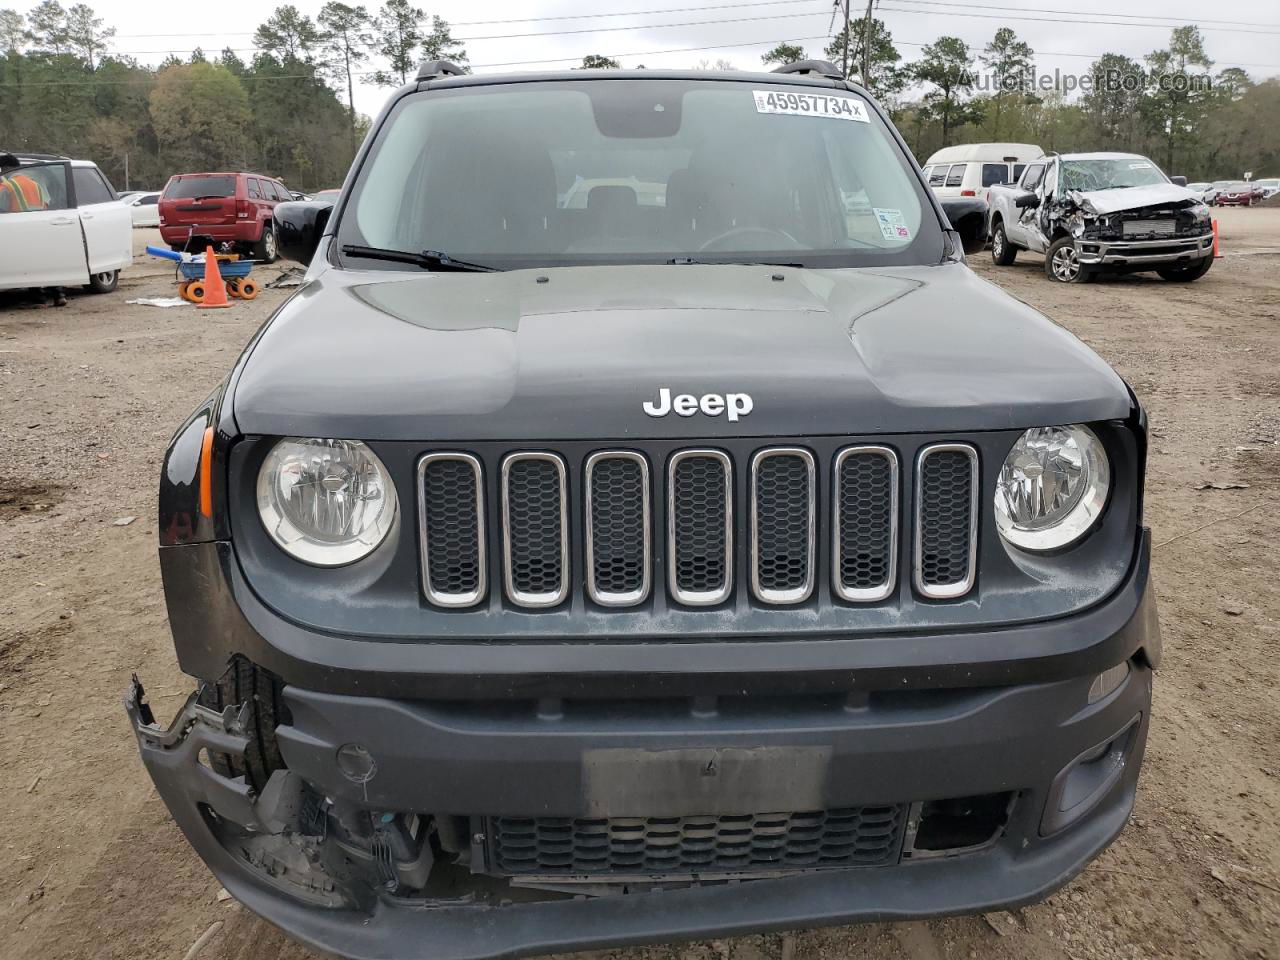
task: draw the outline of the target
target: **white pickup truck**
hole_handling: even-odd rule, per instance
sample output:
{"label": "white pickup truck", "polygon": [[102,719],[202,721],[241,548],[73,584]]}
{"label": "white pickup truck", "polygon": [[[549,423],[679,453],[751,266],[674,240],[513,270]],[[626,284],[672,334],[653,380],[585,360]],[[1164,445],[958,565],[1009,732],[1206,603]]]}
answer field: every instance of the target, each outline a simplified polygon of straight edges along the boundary
{"label": "white pickup truck", "polygon": [[49,157],[23,157],[0,153],[0,187],[7,178],[24,185],[31,196],[20,203],[0,203],[0,290],[31,288],[83,286],[98,294],[115,290],[120,270],[132,263],[132,218],[128,206],[117,198],[115,191],[92,161]]}
{"label": "white pickup truck", "polygon": [[1153,161],[1141,155],[1122,153],[1050,154],[1028,164],[1016,184],[990,187],[988,225],[993,261],[1000,266],[1012,265],[1019,249],[1045,255],[1045,274],[1052,280],[1070,283],[1090,282],[1097,273],[1154,271],[1168,281],[1192,282],[1207,273],[1213,262],[1213,236],[1210,210],[1194,192],[1167,177]]}

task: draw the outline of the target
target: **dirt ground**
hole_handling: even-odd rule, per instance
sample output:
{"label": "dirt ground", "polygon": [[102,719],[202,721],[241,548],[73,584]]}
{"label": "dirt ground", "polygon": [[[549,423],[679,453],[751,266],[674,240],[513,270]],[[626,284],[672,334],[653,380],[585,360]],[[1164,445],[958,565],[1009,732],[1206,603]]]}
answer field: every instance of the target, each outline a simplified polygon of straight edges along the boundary
{"label": "dirt ground", "polygon": [[[762,960],[787,955],[799,960],[985,958],[1265,958],[1280,960],[1280,571],[1274,547],[1280,504],[1280,209],[1222,210],[1224,257],[1200,283],[1176,286],[1147,275],[1068,287],[1046,281],[1038,258],[1023,255],[1013,268],[993,268],[986,254],[972,259],[978,272],[1050,315],[1088,342],[1131,382],[1149,409],[1153,431],[1147,503],[1166,650],[1137,810],[1122,838],[1079,878],[1046,902],[1009,916],[863,926],[600,954],[630,960]],[[301,960],[312,955],[220,894],[218,886],[172,825],[141,765],[119,701],[131,672],[142,674],[158,713],[166,719],[191,687],[175,666],[156,562],[155,496],[158,465],[172,430],[226,372],[246,340],[287,294],[269,290],[254,304],[211,312],[126,305],[127,298],[172,294],[170,273],[143,257],[110,296],[75,295],[67,309],[47,308],[0,294],[0,881],[0,958],[181,960],[198,937],[218,925],[199,953],[200,960]]]}

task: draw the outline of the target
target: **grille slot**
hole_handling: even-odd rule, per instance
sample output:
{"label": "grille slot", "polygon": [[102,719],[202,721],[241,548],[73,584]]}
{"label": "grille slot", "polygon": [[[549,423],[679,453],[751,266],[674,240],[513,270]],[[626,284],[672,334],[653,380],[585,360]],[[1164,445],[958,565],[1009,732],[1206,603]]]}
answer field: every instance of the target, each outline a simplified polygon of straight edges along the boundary
{"label": "grille slot", "polygon": [[586,462],[584,486],[586,490],[585,556],[587,568],[587,591],[593,601],[605,606],[627,606],[643,602],[649,596],[652,561],[649,470],[647,461],[641,454],[625,451],[610,451],[591,455]]}
{"label": "grille slot", "polygon": [[422,577],[424,592],[431,603],[444,607],[468,607],[480,602],[486,592],[485,514],[481,463],[474,457],[464,453],[433,453],[420,458],[418,470],[418,490]]}
{"label": "grille slot", "polygon": [[692,606],[713,605],[724,601],[731,594],[733,579],[733,519],[732,464],[727,454],[714,450],[685,450],[673,454],[669,461],[668,500],[668,565],[670,590],[675,601]]}
{"label": "grille slot", "polygon": [[512,602],[525,607],[549,607],[562,603],[568,592],[568,531],[566,470],[563,460],[554,453],[514,453],[506,457],[502,467],[502,497],[504,572],[507,595]]}
{"label": "grille slot", "polygon": [[637,818],[488,818],[486,829],[492,866],[504,875],[689,877],[725,874],[882,865],[896,862],[901,846],[906,810],[900,805],[788,813]]}
{"label": "grille slot", "polygon": [[895,586],[897,569],[899,484],[897,455],[891,448],[877,446],[857,446],[843,449],[837,454],[834,471],[833,520],[833,588],[837,596],[850,602],[877,602],[891,595]]}
{"label": "grille slot", "polygon": [[974,584],[977,541],[977,519],[978,463],[976,450],[965,444],[934,444],[922,450],[918,459],[916,486],[916,546],[915,573],[916,589],[925,596],[940,599],[955,598],[967,593]]}
{"label": "grille slot", "polygon": [[810,596],[814,586],[816,503],[814,458],[809,451],[797,448],[776,448],[757,452],[752,459],[751,541],[752,545],[752,585],[755,596],[765,603],[782,604],[802,602]]}

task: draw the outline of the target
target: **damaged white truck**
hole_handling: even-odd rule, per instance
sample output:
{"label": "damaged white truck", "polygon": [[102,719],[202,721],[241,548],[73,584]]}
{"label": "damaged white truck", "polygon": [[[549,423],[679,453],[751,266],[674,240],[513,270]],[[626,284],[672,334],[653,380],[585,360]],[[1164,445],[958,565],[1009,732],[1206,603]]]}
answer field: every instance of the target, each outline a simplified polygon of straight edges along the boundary
{"label": "damaged white truck", "polygon": [[1000,266],[1013,265],[1019,249],[1044,254],[1046,277],[1062,283],[1085,283],[1101,272],[1122,273],[1153,271],[1167,281],[1192,282],[1207,274],[1214,260],[1211,209],[1194,193],[1165,175],[1151,159],[1130,153],[1049,154],[1027,165],[1017,184],[991,187],[989,198],[989,233],[993,261]]}

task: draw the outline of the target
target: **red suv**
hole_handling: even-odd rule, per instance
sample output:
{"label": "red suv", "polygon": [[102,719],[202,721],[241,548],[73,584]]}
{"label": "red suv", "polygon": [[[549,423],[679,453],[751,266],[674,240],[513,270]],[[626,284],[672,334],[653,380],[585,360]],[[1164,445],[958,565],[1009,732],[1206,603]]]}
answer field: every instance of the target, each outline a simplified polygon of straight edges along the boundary
{"label": "red suv", "polygon": [[209,243],[231,242],[241,252],[261,261],[272,262],[277,258],[278,246],[272,216],[276,203],[292,200],[292,195],[280,181],[262,175],[247,173],[199,173],[173,176],[166,185],[159,202],[160,229],[162,237],[174,250],[200,251]]}

